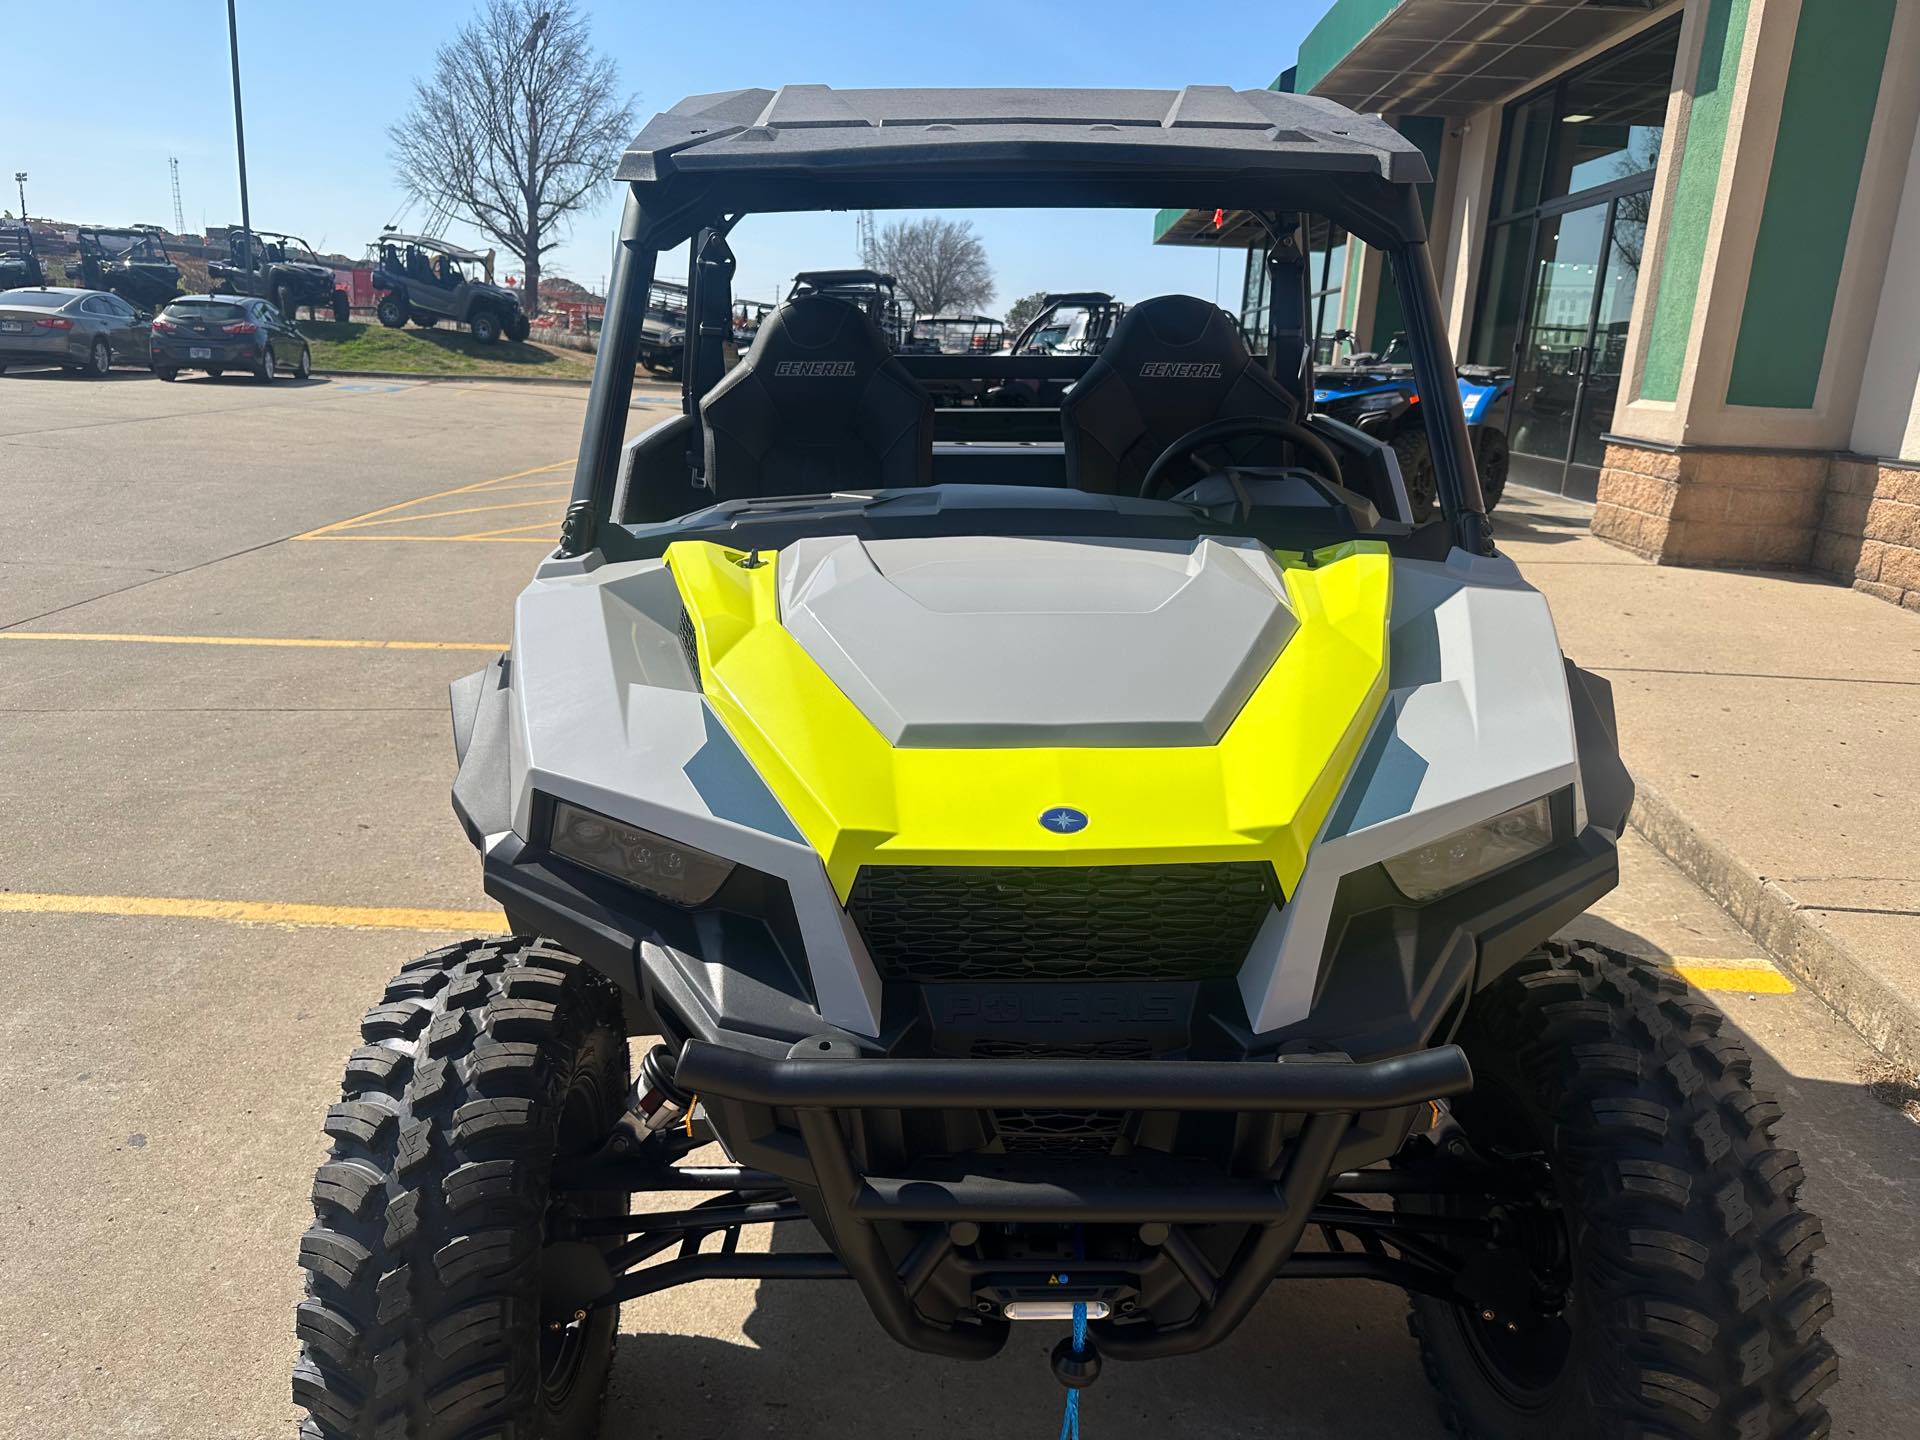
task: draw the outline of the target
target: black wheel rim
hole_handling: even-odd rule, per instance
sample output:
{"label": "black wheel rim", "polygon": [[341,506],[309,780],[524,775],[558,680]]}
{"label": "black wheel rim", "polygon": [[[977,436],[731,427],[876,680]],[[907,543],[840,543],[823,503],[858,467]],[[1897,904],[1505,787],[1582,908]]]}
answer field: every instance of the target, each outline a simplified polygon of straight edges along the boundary
{"label": "black wheel rim", "polygon": [[[539,1323],[541,1393],[547,1412],[562,1411],[573,1402],[590,1357],[604,1344],[617,1318],[617,1309],[586,1310],[586,1304],[604,1281],[604,1267],[596,1262],[603,1249],[590,1256],[581,1242],[555,1240],[556,1221],[591,1216],[601,1218],[624,1213],[624,1196],[610,1194],[571,1197],[567,1204],[549,1207],[546,1242],[541,1257],[542,1290]],[[605,1093],[603,1070],[591,1049],[580,1056],[564,1103],[555,1147],[556,1158],[573,1158],[594,1152],[604,1140],[608,1117],[617,1112],[617,1099]]]}
{"label": "black wheel rim", "polygon": [[1530,1197],[1499,1206],[1504,1242],[1523,1254],[1535,1299],[1521,1314],[1497,1314],[1461,1306],[1454,1311],[1467,1351],[1487,1383],[1515,1409],[1545,1411],[1559,1399],[1585,1335],[1585,1308],[1572,1262],[1572,1246],[1566,1218],[1575,1197],[1566,1194],[1567,1176],[1551,1165],[1545,1146],[1551,1138],[1533,1134],[1524,1105],[1485,1079],[1472,1099],[1470,1132],[1477,1131],[1482,1154],[1522,1173]]}

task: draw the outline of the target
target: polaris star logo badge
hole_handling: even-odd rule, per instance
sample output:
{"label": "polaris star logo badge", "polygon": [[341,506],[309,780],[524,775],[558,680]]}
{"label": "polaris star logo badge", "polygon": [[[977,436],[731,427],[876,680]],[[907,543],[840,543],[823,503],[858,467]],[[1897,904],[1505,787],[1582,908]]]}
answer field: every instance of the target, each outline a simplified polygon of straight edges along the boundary
{"label": "polaris star logo badge", "polygon": [[778,377],[811,378],[842,378],[853,377],[856,373],[856,363],[850,360],[784,360],[775,363],[774,374]]}
{"label": "polaris star logo badge", "polygon": [[1040,824],[1048,831],[1059,834],[1072,834],[1084,830],[1090,822],[1088,816],[1082,811],[1067,806],[1057,806],[1044,811],[1039,818]]}
{"label": "polaris star logo badge", "polygon": [[1147,362],[1142,365],[1139,372],[1140,378],[1169,379],[1218,379],[1222,377],[1222,368],[1219,362]]}

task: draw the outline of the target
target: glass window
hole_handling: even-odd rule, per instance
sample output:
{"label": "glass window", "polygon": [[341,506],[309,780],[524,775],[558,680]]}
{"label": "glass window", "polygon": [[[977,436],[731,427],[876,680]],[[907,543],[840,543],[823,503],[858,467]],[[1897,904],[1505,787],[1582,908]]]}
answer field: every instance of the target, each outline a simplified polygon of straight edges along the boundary
{"label": "glass window", "polygon": [[1543,198],[1574,194],[1654,170],[1659,158],[1678,35],[1668,31],[1659,43],[1640,46],[1570,77],[1566,83]]}
{"label": "glass window", "polygon": [[1260,351],[1265,349],[1268,339],[1269,304],[1269,272],[1265,262],[1265,251],[1256,248],[1248,251],[1243,286],[1243,305],[1240,319],[1244,336],[1250,349]]}
{"label": "glass window", "polygon": [[1332,333],[1339,328],[1341,298],[1347,263],[1348,235],[1342,228],[1328,226],[1310,239],[1310,310],[1315,338],[1314,355],[1316,364],[1326,364],[1332,361],[1336,343]]}
{"label": "glass window", "polygon": [[1510,110],[1506,118],[1498,185],[1491,214],[1499,216],[1530,209],[1539,202],[1542,176],[1553,128],[1554,93],[1549,91]]}
{"label": "glass window", "polygon": [[22,288],[4,292],[4,303],[11,308],[31,308],[60,309],[69,303],[73,297],[69,291],[37,291]]}
{"label": "glass window", "polygon": [[244,319],[247,314],[242,306],[234,302],[214,300],[180,300],[168,304],[163,313],[166,317],[223,322]]}
{"label": "glass window", "polygon": [[1528,222],[1498,226],[1491,232],[1485,285],[1480,300],[1480,314],[1474,329],[1470,357],[1472,363],[1505,367],[1512,364],[1526,295],[1528,277],[1526,271],[1532,227]]}

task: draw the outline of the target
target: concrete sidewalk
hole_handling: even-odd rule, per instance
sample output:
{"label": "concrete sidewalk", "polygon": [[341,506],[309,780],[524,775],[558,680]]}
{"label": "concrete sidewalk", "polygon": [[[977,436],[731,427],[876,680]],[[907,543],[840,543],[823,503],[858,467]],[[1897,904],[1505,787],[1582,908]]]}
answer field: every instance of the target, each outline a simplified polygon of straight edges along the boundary
{"label": "concrete sidewalk", "polygon": [[1832,583],[1790,573],[1697,570],[1652,565],[1587,535],[1591,506],[1514,487],[1495,514],[1497,541],[1550,600],[1567,655],[1613,685],[1623,752],[1639,786],[1632,824],[1713,896],[1779,960],[1891,1059],[1920,1066],[1920,616]]}

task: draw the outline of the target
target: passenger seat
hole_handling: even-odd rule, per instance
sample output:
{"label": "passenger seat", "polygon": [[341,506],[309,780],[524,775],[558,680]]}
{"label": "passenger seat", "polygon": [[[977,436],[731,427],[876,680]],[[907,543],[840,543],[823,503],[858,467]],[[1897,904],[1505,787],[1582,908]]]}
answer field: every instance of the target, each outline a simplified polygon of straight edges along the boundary
{"label": "passenger seat", "polygon": [[825,295],[805,295],[789,300],[766,318],[745,358],[701,400],[706,480],[721,500],[919,486],[930,484],[934,410],[931,398],[896,359],[876,324],[855,305]]}

